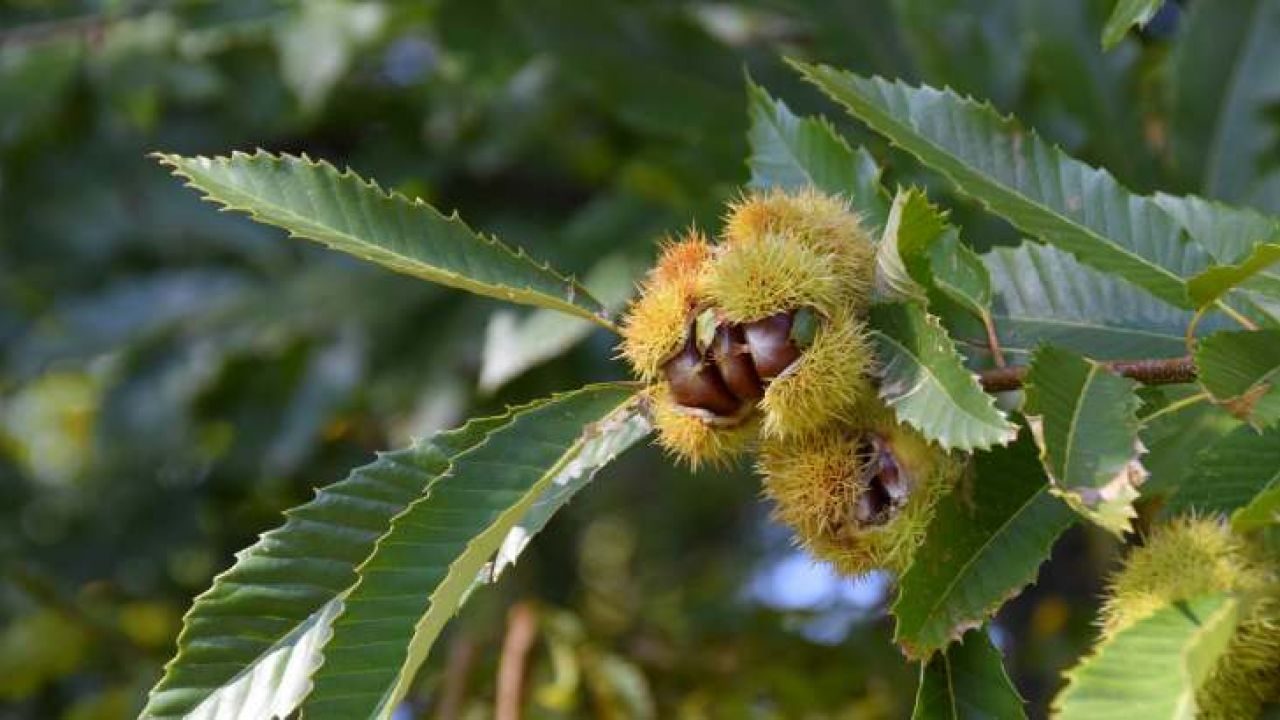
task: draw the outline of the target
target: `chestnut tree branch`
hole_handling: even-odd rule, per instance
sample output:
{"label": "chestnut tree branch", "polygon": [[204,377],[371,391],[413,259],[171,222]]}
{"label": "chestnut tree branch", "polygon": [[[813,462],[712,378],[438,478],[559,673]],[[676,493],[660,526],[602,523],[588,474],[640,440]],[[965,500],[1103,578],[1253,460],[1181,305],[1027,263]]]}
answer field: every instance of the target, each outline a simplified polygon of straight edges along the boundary
{"label": "chestnut tree branch", "polygon": [[[1185,356],[1176,358],[1115,361],[1104,363],[1105,367],[1116,374],[1136,380],[1146,385],[1156,385],[1188,383],[1196,380],[1196,369],[1192,356]],[[1008,366],[979,372],[979,381],[986,392],[1000,392],[1022,388],[1029,366]]]}

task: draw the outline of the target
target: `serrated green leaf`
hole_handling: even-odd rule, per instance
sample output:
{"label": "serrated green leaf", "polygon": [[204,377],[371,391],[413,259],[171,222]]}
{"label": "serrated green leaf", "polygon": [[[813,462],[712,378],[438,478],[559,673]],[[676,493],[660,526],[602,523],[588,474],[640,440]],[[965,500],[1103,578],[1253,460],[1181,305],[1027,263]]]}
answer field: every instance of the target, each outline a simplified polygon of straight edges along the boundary
{"label": "serrated green leaf", "polygon": [[1189,187],[1209,196],[1233,202],[1245,201],[1262,179],[1265,157],[1274,132],[1268,127],[1267,109],[1280,100],[1280,44],[1274,40],[1280,30],[1280,0],[1216,0],[1187,5],[1173,49],[1169,77],[1170,100],[1169,105],[1170,144],[1176,168]]}
{"label": "serrated green leaf", "polygon": [[1258,428],[1268,427],[1280,418],[1280,348],[1280,329],[1267,329],[1257,331],[1223,332],[1212,335],[1200,342],[1195,353],[1199,382],[1217,403],[1221,404],[1238,417]]}
{"label": "serrated green leaf", "polygon": [[984,630],[975,630],[934,657],[922,667],[912,720],[984,720],[989,719],[1012,720],[1025,717],[1023,703],[1004,669],[1002,656]]}
{"label": "serrated green leaf", "polygon": [[325,662],[315,674],[314,688],[303,706],[303,716],[311,720],[323,718],[390,717],[447,620],[454,615],[479,576],[492,577],[496,563],[507,563],[544,524],[598,469],[649,432],[633,403],[634,391],[619,385],[600,385],[566,394],[514,415],[510,423],[473,448],[454,457],[448,471],[394,521],[370,558],[359,568],[360,580],[345,600],[345,611],[333,624],[333,636],[325,648]]}
{"label": "serrated green leaf", "polygon": [[748,81],[750,128],[748,137],[751,150],[748,163],[751,173],[751,187],[799,189],[813,186],[829,194],[847,196],[868,227],[878,229],[885,224],[889,204],[880,180],[881,169],[865,149],[852,150],[825,118],[804,118],[794,115],[782,101],[774,99],[762,88]]}
{"label": "serrated green leaf", "polygon": [[1239,618],[1238,601],[1226,595],[1212,595],[1164,608],[1099,643],[1094,654],[1066,673],[1067,685],[1054,702],[1055,716],[1064,720],[1130,720],[1134,718],[1193,720],[1197,710],[1195,695],[1229,644]]}
{"label": "serrated green leaf", "polygon": [[931,284],[930,250],[933,244],[941,239],[946,229],[945,215],[930,204],[923,192],[915,188],[899,189],[896,194],[876,250],[875,289],[879,299],[888,302],[904,300],[925,302],[927,289]]}
{"label": "serrated green leaf", "polygon": [[1164,3],[1164,0],[1118,0],[1107,20],[1102,32],[1102,45],[1105,50],[1111,49],[1123,39],[1131,27],[1138,25],[1145,25],[1156,13]]}
{"label": "serrated green leaf", "polygon": [[155,156],[208,198],[227,209],[243,212],[260,222],[282,228],[292,236],[308,239],[403,273],[489,297],[548,308],[587,319],[612,329],[605,308],[578,283],[495,240],[474,232],[456,215],[446,216],[424,202],[386,191],[349,170],[343,172],[326,162],[259,151],[252,155],[237,152],[228,157],[186,157],[162,154]]}
{"label": "serrated green leaf", "polygon": [[1129,529],[1129,520],[1137,515],[1131,506],[1146,475],[1138,459],[1142,451],[1139,435],[1137,383],[1108,371],[1103,365],[1054,346],[1045,346],[1034,354],[1024,385],[1026,399],[1024,408],[1041,449],[1041,458],[1055,491],[1072,506],[1103,527],[1120,536]]}
{"label": "serrated green leaf", "polygon": [[1055,539],[1077,520],[1077,516],[1064,502],[1051,495],[1035,445],[1026,432],[1011,447],[975,454],[970,483],[962,484],[941,501],[910,567],[899,582],[899,595],[891,610],[896,620],[895,639],[911,657],[925,657],[992,617],[1002,604],[1035,580],[1038,568],[1048,558]]}
{"label": "serrated green leaf", "polygon": [[1007,443],[1016,436],[1016,429],[994,404],[993,398],[982,390],[973,374],[965,368],[951,339],[938,321],[916,304],[892,303],[875,305],[869,315],[882,375],[880,394],[900,420],[913,426],[929,439],[948,449],[974,450]]}
{"label": "serrated green leaf", "polygon": [[1191,511],[1228,514],[1247,506],[1261,494],[1280,485],[1280,427],[1272,428],[1260,433],[1249,427],[1242,425],[1199,451],[1196,455],[1186,479],[1168,500],[1165,507],[1166,514],[1183,514]]}
{"label": "serrated green leaf", "polygon": [[956,188],[1029,234],[1068,251],[1085,264],[1126,279],[1171,304],[1189,307],[1184,277],[1207,266],[1208,254],[1181,236],[1174,221],[1148,198],[1129,193],[1107,172],[1076,161],[987,106],[947,91],[864,77],[826,67],[795,63],[805,77],[876,131],[952,181]]}
{"label": "serrated green leaf", "polygon": [[1238,264],[1212,267],[1188,280],[1188,290],[1193,300],[1201,307],[1211,304],[1237,286],[1255,276],[1272,265],[1280,261],[1280,242],[1270,242],[1257,244],[1251,253]]}
{"label": "serrated green leaf", "polygon": [[933,283],[938,290],[976,316],[983,317],[988,315],[992,297],[991,278],[981,258],[969,247],[960,241],[958,233],[950,229],[930,246],[929,265]]}
{"label": "serrated green leaf", "polygon": [[[982,257],[991,276],[994,293],[991,313],[1005,354],[1025,358],[1041,344],[1054,344],[1102,360],[1142,357],[1177,357],[1186,354],[1185,332],[1193,313],[1174,307],[1118,279],[1089,268],[1059,249],[1028,242],[1016,248],[997,248]],[[1200,330],[1222,327],[1222,321],[1207,317]],[[964,337],[969,344],[983,345],[984,337]]]}
{"label": "serrated green leaf", "polygon": [[473,421],[459,430],[439,434],[406,449],[383,454],[373,463],[353,470],[347,478],[320,490],[312,501],[286,512],[286,522],[237,555],[236,565],[216,578],[209,590],[197,598],[187,615],[178,642],[178,651],[155,688],[142,715],[147,718],[285,717],[310,688],[310,676],[319,662],[320,650],[342,605],[341,598],[357,580],[356,567],[369,555],[394,516],[419,497],[429,483],[448,468],[449,456],[478,443],[490,432],[510,421],[508,416]]}

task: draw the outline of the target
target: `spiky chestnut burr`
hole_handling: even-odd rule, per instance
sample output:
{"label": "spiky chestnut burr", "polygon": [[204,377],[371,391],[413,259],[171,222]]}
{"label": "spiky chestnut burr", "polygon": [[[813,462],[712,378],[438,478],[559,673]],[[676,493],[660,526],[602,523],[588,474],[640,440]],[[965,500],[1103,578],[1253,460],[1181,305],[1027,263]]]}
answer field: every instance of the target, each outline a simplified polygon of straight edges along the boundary
{"label": "spiky chestnut burr", "polygon": [[1103,638],[1108,638],[1164,607],[1212,592],[1234,592],[1245,600],[1243,617],[1226,651],[1196,694],[1200,719],[1219,720],[1257,717],[1264,703],[1280,701],[1280,560],[1234,534],[1219,519],[1210,517],[1176,519],[1155,529],[1144,546],[1133,550],[1120,570],[1109,582],[1101,618]]}
{"label": "spiky chestnut burr", "polygon": [[814,337],[809,311],[803,309],[741,325],[717,322],[711,309],[699,315],[687,331],[684,346],[663,364],[661,372],[666,381],[650,396],[661,445],[693,465],[721,462],[745,447],[759,428],[758,402],[767,395],[770,382],[777,376],[786,374],[802,357]]}
{"label": "spiky chestnut burr", "polygon": [[701,233],[690,229],[682,238],[665,244],[657,263],[640,286],[637,298],[628,311],[624,326],[621,353],[644,382],[654,382],[661,378],[663,365],[683,347],[688,336],[689,323],[698,304],[701,277],[712,254],[712,247]]}
{"label": "spiky chestnut burr", "polygon": [[842,573],[856,576],[878,568],[898,572],[905,570],[921,541],[938,499],[952,487],[962,467],[961,463],[907,427],[897,424],[888,412],[868,406],[861,423],[795,439],[766,439],[761,445],[758,467],[764,478],[764,493],[775,503],[774,516],[794,530],[798,542],[819,558],[829,561]]}
{"label": "spiky chestnut burr", "polygon": [[849,419],[853,408],[870,390],[871,350],[864,325],[858,317],[869,301],[874,268],[874,246],[844,201],[810,190],[790,194],[778,190],[745,197],[731,207],[723,235],[702,279],[703,295],[725,321],[759,327],[765,323],[785,321],[796,308],[808,309],[809,339],[803,355],[762,373],[768,382],[759,405],[764,414],[763,431],[769,437],[796,437]]}
{"label": "spiky chestnut burr", "polygon": [[678,455],[701,462],[737,444],[704,440],[692,422],[701,422],[706,433],[722,432],[760,414],[763,433],[770,437],[797,437],[849,419],[857,401],[871,392],[869,376],[871,353],[859,314],[868,299],[874,249],[845,203],[813,191],[790,194],[779,191],[747,197],[732,207],[721,242],[712,247],[696,231],[667,246],[624,322],[622,352],[645,382],[665,385],[651,400],[669,422],[659,424],[660,442]]}

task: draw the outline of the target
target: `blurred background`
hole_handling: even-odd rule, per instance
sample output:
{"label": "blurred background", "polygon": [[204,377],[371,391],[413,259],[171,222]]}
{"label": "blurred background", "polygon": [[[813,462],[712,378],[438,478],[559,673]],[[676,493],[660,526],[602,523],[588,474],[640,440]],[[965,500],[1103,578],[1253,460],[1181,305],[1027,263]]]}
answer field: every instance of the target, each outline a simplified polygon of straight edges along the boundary
{"label": "blurred background", "polygon": [[[0,718],[104,719],[134,717],[167,656],[189,601],[288,508],[381,450],[518,401],[625,373],[604,333],[582,335],[544,317],[390,274],[213,209],[146,157],[152,150],[211,155],[259,147],[321,157],[462,215],[472,224],[582,277],[611,303],[622,303],[663,235],[691,224],[715,229],[721,204],[746,182],[746,74],[801,113],[827,112],[852,142],[865,143],[888,168],[890,182],[933,183],[799,83],[779,60],[785,54],[983,96],[1137,190],[1195,191],[1280,212],[1280,103],[1229,138],[1244,154],[1225,174],[1204,166],[1195,136],[1170,153],[1164,116],[1178,102],[1211,116],[1221,99],[1169,95],[1169,76],[1203,64],[1184,26],[1195,13],[1262,9],[1264,1],[1169,3],[1146,30],[1103,55],[1098,35],[1112,0],[746,0],[739,2],[559,0],[292,1],[0,0]],[[644,447],[609,469],[550,526],[502,585],[473,599],[426,666],[400,717],[489,718],[496,666],[509,617],[537,623],[527,714],[537,718],[892,718],[909,716],[917,674],[890,643],[886,577],[842,580],[791,547],[787,531],[772,524],[748,469],[690,475]],[[1040,717],[1060,673],[1090,641],[1097,586],[1117,550],[1109,540],[1079,529],[1065,535],[1036,587],[1006,608],[992,631],[1021,690]],[[979,246],[1017,241],[1013,231],[938,190]],[[1235,47],[1259,18],[1241,14],[1208,36],[1214,58]]]}

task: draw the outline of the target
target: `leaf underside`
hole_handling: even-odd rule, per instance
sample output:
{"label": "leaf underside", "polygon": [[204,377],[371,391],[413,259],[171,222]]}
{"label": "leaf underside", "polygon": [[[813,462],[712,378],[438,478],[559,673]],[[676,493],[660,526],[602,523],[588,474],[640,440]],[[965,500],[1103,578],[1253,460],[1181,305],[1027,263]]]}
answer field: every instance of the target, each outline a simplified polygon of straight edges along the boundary
{"label": "leaf underside", "polygon": [[453,458],[450,469],[424,495],[396,517],[371,557],[359,568],[360,581],[345,600],[346,611],[334,622],[332,639],[325,649],[325,661],[314,676],[314,688],[302,708],[307,719],[390,716],[447,620],[453,616],[481,574],[492,576],[495,555],[508,544],[504,562],[509,562],[558,509],[606,463],[649,432],[633,406],[633,389],[602,384],[569,393],[513,416],[510,424],[489,435],[485,441]]}
{"label": "leaf underside", "polygon": [[[1015,248],[996,248],[982,257],[991,275],[994,295],[991,312],[1003,350],[1012,362],[1026,363],[1037,346],[1048,344],[1060,346],[1099,360],[1178,357],[1186,353],[1185,332],[1194,314],[1164,302],[1127,283],[1083,265],[1067,253],[1054,247],[1027,242]],[[1222,319],[1210,315],[1199,325],[1202,332],[1224,327]],[[986,340],[977,334],[963,338],[970,347],[983,347]]]}
{"label": "leaf underside", "polygon": [[[296,704],[304,694],[329,622],[339,613],[341,595],[356,582],[356,567],[367,557],[393,517],[418,497],[432,480],[448,468],[448,451],[474,444],[506,419],[502,417],[475,421],[458,430],[422,441],[407,449],[381,454],[375,462],[353,470],[346,479],[321,489],[311,501],[285,513],[286,522],[237,555],[236,565],[216,578],[209,590],[197,598],[185,619],[176,655],[152,693],[143,715],[148,718],[264,716]],[[253,692],[254,686],[273,688],[270,693]]]}
{"label": "leaf underside", "polygon": [[259,151],[253,155],[237,152],[224,157],[157,155],[160,161],[225,209],[244,212],[257,221],[282,228],[292,236],[308,239],[406,274],[489,297],[558,310],[611,327],[605,307],[577,283],[497,241],[474,232],[456,215],[446,216],[424,202],[389,192],[349,171],[343,172],[326,162]]}
{"label": "leaf underside", "polygon": [[1054,702],[1055,716],[1064,720],[1131,720],[1135,718],[1162,718],[1190,720],[1196,716],[1195,694],[1229,643],[1238,621],[1238,601],[1224,595],[1211,595],[1164,608],[1101,642],[1094,654],[1066,673],[1068,684]]}

